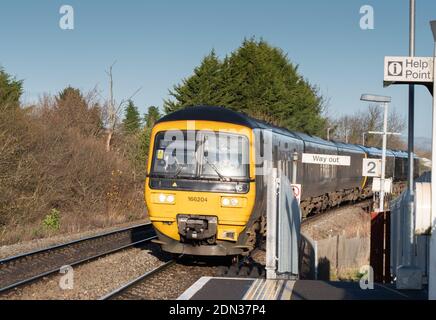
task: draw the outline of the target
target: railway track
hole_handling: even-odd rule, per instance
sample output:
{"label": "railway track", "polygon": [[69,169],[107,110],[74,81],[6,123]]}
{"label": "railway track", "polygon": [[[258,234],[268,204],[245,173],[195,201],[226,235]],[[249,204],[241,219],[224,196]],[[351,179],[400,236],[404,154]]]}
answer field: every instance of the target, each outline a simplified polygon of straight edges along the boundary
{"label": "railway track", "polygon": [[108,294],[98,300],[136,300],[169,299],[175,299],[199,279],[203,276],[215,276],[219,275],[219,267],[215,265],[209,265],[187,264],[182,263],[177,258],[166,262],[154,269],[145,273],[141,276],[120,287]]}
{"label": "railway track", "polygon": [[[156,238],[154,231],[150,224],[143,224],[132,227],[121,229],[94,236],[15,256],[0,260],[0,293],[5,293],[15,288],[39,279],[50,274],[59,272],[61,267],[67,265],[74,266],[132,246],[144,244]],[[150,288],[158,289],[159,285],[165,286],[166,282],[162,283],[163,278],[168,282],[175,281],[174,273],[188,273],[186,278],[192,285],[205,271],[199,270],[197,265],[193,266],[182,265],[172,260],[149,272],[119,288],[101,299],[154,299],[156,291],[151,294]],[[264,271],[259,263],[240,263],[234,266],[224,268],[216,267],[213,272],[206,270],[207,276],[211,273],[221,276],[264,277]],[[358,206],[366,208],[370,206],[372,200],[367,200],[357,203],[339,207],[344,209],[348,206]],[[311,222],[324,215],[321,213],[303,220],[303,224]],[[169,294],[170,297],[176,298],[178,296]],[[327,213],[336,208],[324,212]],[[192,277],[194,281],[190,281]]]}
{"label": "railway track", "polygon": [[47,248],[41,249],[7,258],[0,260],[0,294],[12,289],[18,287],[59,271],[61,267],[67,265],[72,266],[80,264],[132,246],[144,244],[156,238],[152,225],[148,223],[121,229],[73,241]]}
{"label": "railway track", "polygon": [[337,210],[343,210],[352,207],[360,207],[369,213],[373,204],[373,200],[371,199],[366,199],[353,203],[349,203],[343,204],[339,206],[330,208],[329,209],[307,217],[302,219],[301,223],[302,225],[316,221],[318,219],[323,217],[328,214]]}

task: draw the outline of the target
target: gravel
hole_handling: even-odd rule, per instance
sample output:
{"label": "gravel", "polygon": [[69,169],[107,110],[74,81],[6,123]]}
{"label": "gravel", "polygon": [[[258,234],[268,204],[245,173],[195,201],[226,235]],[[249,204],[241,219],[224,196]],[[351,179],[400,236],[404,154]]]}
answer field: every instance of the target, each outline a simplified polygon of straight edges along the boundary
{"label": "gravel", "polygon": [[334,209],[327,212],[306,220],[302,222],[301,230],[315,240],[319,240],[338,235],[345,235],[349,237],[357,236],[364,237],[368,237],[370,233],[370,214],[369,214],[359,206],[352,207],[348,206],[342,208]]}
{"label": "gravel", "polygon": [[151,300],[175,300],[199,279],[204,276],[218,276],[218,269],[216,266],[206,265],[189,265],[177,263],[157,273],[135,285],[127,289],[120,295],[113,299],[118,300],[142,300],[146,299]]}
{"label": "gravel", "polygon": [[49,238],[39,239],[34,240],[16,244],[4,246],[0,246],[0,260],[8,257],[13,256],[32,251],[76,240],[86,237],[93,236],[102,233],[109,232],[115,230],[124,228],[149,222],[150,221],[144,219],[139,221],[131,222],[111,227],[105,228],[101,228],[83,232],[67,235],[60,235]]}
{"label": "gravel", "polygon": [[153,244],[149,244],[142,248],[133,248],[118,252],[91,262],[78,266],[74,267],[74,282],[73,289],[64,290],[60,288],[60,281],[67,275],[62,274],[49,276],[41,280],[23,287],[17,288],[0,296],[1,300],[7,299],[16,300],[64,300],[68,299],[77,300],[82,300],[97,299],[146,272],[155,268],[164,262],[166,258],[160,251],[159,247]]}

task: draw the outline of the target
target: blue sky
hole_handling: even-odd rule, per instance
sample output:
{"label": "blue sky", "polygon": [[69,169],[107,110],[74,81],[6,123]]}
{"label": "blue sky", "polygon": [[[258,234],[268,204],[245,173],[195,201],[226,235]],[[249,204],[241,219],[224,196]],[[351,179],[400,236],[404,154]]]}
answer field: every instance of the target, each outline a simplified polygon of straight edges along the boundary
{"label": "blue sky", "polygon": [[[294,63],[298,64],[300,72],[330,100],[329,114],[339,116],[368,108],[359,99],[362,92],[393,95],[393,108],[407,116],[407,86],[382,87],[384,55],[408,55],[408,0],[307,0],[303,1],[289,0],[214,0],[159,0],[148,1],[130,0],[119,1],[77,0],[2,0],[0,6],[0,37],[2,41],[0,64],[8,72],[24,80],[24,102],[32,102],[44,93],[56,93],[66,86],[71,85],[87,91],[98,85],[103,95],[107,95],[108,84],[105,70],[117,59],[114,69],[115,93],[118,100],[129,97],[137,88],[143,87],[134,100],[143,113],[149,105],[162,106],[163,99],[168,98],[168,89],[192,73],[193,69],[213,47],[221,58],[237,48],[245,37],[255,36],[283,49]],[[432,56],[433,44],[428,20],[436,19],[436,1],[417,0],[417,33],[416,56]],[[416,136],[431,137],[431,98],[426,88],[417,88],[416,111]],[[73,6],[75,13],[75,29],[68,31],[59,28],[59,8],[65,4]],[[360,30],[360,9],[364,5],[372,5],[375,11],[375,30]]]}

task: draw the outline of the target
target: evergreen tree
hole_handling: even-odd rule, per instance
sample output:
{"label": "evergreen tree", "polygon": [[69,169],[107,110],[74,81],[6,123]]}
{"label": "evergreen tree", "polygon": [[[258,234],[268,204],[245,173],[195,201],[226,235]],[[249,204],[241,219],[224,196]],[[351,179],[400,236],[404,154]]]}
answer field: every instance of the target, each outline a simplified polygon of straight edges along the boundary
{"label": "evergreen tree", "polygon": [[140,129],[141,125],[141,122],[140,115],[137,108],[134,104],[132,100],[129,100],[128,104],[125,110],[125,117],[123,121],[123,128],[126,134],[132,134],[136,132]]}
{"label": "evergreen tree", "polygon": [[202,105],[206,104],[211,105],[225,105],[230,102],[230,98],[225,90],[225,76],[226,63],[220,61],[213,50],[205,57],[199,67],[194,69],[194,75],[188,78],[183,80],[181,84],[174,86],[174,90],[170,90],[170,95],[175,98],[175,101],[165,100],[164,105],[164,109],[166,113],[172,112],[184,107],[198,105]]}
{"label": "evergreen tree", "polygon": [[263,40],[244,40],[243,45],[221,62],[213,52],[203,60],[200,66],[194,70],[194,74],[169,92],[176,101],[165,101],[165,112],[171,112],[187,106],[204,104],[226,106],[236,111],[244,112],[254,117],[291,130],[296,130],[319,135],[325,131],[326,120],[322,116],[322,98],[318,94],[317,89],[308,83],[298,72],[298,68],[290,62],[288,58],[280,49],[272,47]]}
{"label": "evergreen tree", "polygon": [[5,72],[1,67],[0,70],[0,104],[9,106],[18,107],[19,105],[19,100],[22,94],[23,90],[22,86],[23,84],[22,80],[17,80],[10,75]]}
{"label": "evergreen tree", "polygon": [[158,108],[154,106],[150,106],[148,109],[147,115],[146,113],[144,116],[144,123],[146,128],[150,128],[153,127],[153,126],[157,120],[159,120],[161,116],[160,112]]}

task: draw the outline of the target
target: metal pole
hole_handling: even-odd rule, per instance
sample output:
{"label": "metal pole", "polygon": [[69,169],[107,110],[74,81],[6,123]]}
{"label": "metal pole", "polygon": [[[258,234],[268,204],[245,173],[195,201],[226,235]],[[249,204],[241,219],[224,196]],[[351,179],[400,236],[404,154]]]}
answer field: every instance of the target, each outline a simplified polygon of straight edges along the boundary
{"label": "metal pole", "polygon": [[364,132],[362,135],[362,145],[365,146],[365,137],[366,133]]}
{"label": "metal pole", "polygon": [[296,184],[297,182],[297,170],[298,154],[299,153],[295,152],[293,154],[293,159],[292,176],[292,184]]}
{"label": "metal pole", "polygon": [[[404,257],[404,265],[409,266],[412,264],[412,248],[414,241],[414,231],[413,233],[414,225],[414,111],[415,89],[414,85],[409,85],[408,127],[408,165],[409,169],[408,176],[408,182],[409,200],[408,213],[405,220],[405,252],[403,253]],[[415,21],[416,11],[415,0],[410,0],[410,19],[409,32],[409,53],[410,57],[415,57]]]}
{"label": "metal pole", "polygon": [[380,201],[379,210],[380,212],[384,212],[384,202],[385,192],[384,188],[385,184],[385,176],[386,170],[385,172],[386,163],[386,159],[387,137],[387,131],[388,109],[388,103],[384,103],[384,120],[383,139],[382,160],[382,168],[380,184]]}
{"label": "metal pole", "polygon": [[278,169],[273,168],[268,172],[270,173],[267,178],[268,179],[267,190],[267,226],[266,249],[266,275],[267,279],[276,279],[277,261],[277,199],[278,185],[277,181],[278,173]]}
{"label": "metal pole", "polygon": [[435,167],[436,159],[436,43],[435,41],[434,54],[434,63],[433,70],[434,74],[433,91],[433,105],[432,140],[432,156],[431,187],[431,194],[432,204],[431,208],[432,216],[432,233],[430,238],[430,242],[429,273],[429,299],[436,300],[436,204],[436,171]]}
{"label": "metal pole", "polygon": [[327,128],[327,140],[330,141],[330,132],[331,128]]}

